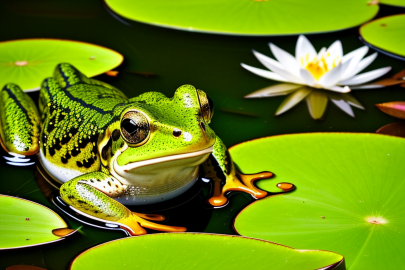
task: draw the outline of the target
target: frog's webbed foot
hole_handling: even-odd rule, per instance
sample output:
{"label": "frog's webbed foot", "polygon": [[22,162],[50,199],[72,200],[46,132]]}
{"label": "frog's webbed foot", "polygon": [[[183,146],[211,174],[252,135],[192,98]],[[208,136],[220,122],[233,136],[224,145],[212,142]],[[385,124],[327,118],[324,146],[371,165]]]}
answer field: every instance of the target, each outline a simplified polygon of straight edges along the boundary
{"label": "frog's webbed foot", "polygon": [[180,232],[187,230],[183,227],[178,227],[159,224],[150,221],[163,221],[165,216],[153,214],[143,214],[132,212],[123,205],[110,197],[120,197],[127,187],[111,176],[101,172],[93,172],[76,177],[61,186],[60,193],[64,201],[76,209],[90,217],[95,219],[117,224],[128,231],[132,235],[139,235],[147,233],[143,227],[161,231]]}
{"label": "frog's webbed foot", "polygon": [[221,181],[218,179],[214,179],[214,191],[212,196],[209,200],[209,203],[214,206],[222,206],[228,201],[224,194],[230,191],[239,191],[251,194],[251,195],[257,199],[263,198],[267,196],[267,192],[263,190],[257,188],[253,183],[258,180],[271,178],[275,175],[270,172],[262,172],[254,174],[242,174],[241,172],[234,170],[234,172],[227,176],[225,184],[221,190]]}
{"label": "frog's webbed foot", "polygon": [[160,221],[165,220],[164,216],[160,215],[148,215],[131,212],[128,216],[117,221],[121,226],[123,228],[127,230],[132,235],[141,235],[146,234],[146,230],[142,227],[159,231],[172,232],[182,232],[186,231],[186,228],[182,227],[164,225],[155,223],[148,220]]}

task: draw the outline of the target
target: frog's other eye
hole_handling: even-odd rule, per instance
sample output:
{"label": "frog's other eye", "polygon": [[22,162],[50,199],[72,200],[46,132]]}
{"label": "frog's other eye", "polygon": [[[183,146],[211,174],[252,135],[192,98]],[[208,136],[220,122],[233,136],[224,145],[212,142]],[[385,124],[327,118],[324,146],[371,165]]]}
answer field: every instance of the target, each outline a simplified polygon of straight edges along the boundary
{"label": "frog's other eye", "polygon": [[144,114],[140,112],[136,111],[129,111],[122,117],[121,124],[121,132],[124,139],[127,143],[139,145],[145,143],[149,137],[150,129],[148,120]]}
{"label": "frog's other eye", "polygon": [[205,122],[209,124],[212,117],[214,113],[214,106],[212,101],[208,96],[206,93],[201,90],[197,90],[200,104],[201,112]]}

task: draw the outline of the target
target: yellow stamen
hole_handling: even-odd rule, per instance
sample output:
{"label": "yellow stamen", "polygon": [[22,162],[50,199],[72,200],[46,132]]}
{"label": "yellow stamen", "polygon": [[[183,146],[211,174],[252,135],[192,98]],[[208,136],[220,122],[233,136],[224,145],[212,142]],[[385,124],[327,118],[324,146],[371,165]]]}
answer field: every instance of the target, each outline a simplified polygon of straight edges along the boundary
{"label": "yellow stamen", "polygon": [[310,62],[309,59],[309,54],[306,54],[305,57],[301,57],[301,65],[311,73],[316,80],[318,80],[327,72],[334,68],[340,64],[340,60],[339,55],[335,57],[330,65],[328,65],[328,59],[330,62],[331,55],[328,51],[327,53],[323,53],[320,57],[314,57]]}

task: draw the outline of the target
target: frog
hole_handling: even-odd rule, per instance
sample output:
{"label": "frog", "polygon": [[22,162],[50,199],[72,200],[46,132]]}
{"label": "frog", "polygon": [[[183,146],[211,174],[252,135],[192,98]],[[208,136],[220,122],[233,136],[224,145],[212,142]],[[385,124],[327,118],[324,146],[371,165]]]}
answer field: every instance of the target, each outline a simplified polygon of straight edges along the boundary
{"label": "frog", "polygon": [[56,66],[53,76],[43,80],[39,92],[38,108],[27,92],[26,94],[18,85],[11,83],[5,85],[0,92],[0,143],[7,152],[19,155],[28,156],[36,155],[40,163],[48,174],[61,184],[59,192],[62,199],[75,211],[90,218],[115,224],[126,230],[132,235],[141,235],[146,233],[145,228],[161,231],[174,232],[186,231],[185,227],[164,225],[157,222],[164,220],[164,216],[157,214],[143,214],[129,210],[128,205],[151,204],[172,199],[185,192],[198,181],[201,171],[213,184],[213,190],[208,201],[215,208],[226,204],[228,200],[226,194],[230,191],[240,191],[250,194],[257,199],[267,196],[267,192],[256,187],[254,181],[273,177],[272,172],[262,172],[254,174],[243,174],[237,170],[224,143],[209,126],[214,112],[213,102],[205,92],[190,85],[180,86],[170,98],[159,92],[146,92],[134,98],[127,98],[125,94],[115,87],[101,81],[87,77],[70,63],[61,63]]}

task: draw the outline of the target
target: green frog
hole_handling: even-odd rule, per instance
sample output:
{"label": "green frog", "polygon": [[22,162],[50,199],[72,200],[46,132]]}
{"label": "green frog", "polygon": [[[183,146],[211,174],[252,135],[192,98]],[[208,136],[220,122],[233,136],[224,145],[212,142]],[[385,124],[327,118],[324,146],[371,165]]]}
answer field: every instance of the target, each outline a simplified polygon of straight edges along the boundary
{"label": "green frog", "polygon": [[263,198],[268,194],[253,185],[254,180],[272,177],[272,172],[263,172],[258,174],[244,175],[237,171],[225,146],[221,140],[209,126],[214,110],[212,101],[206,93],[189,85],[184,85],[176,90],[173,97],[169,98],[158,92],[147,92],[137,97],[128,99],[121,91],[110,85],[87,77],[70,64],[61,62],[55,69],[53,77],[44,80],[40,88],[39,111],[30,97],[14,84],[6,84],[0,93],[1,145],[6,151],[26,156],[38,154],[38,159],[49,175],[62,184],[60,194],[63,200],[77,211],[91,218],[117,224],[127,230],[133,235],[146,234],[145,228],[166,231],[186,231],[183,227],[169,226],[155,223],[164,219],[162,215],[134,213],[123,204],[150,204],[174,198],[187,190],[197,181],[200,169],[214,184],[213,193],[208,202],[214,206],[221,206],[227,202],[226,192],[234,190],[246,192],[257,198]]}

